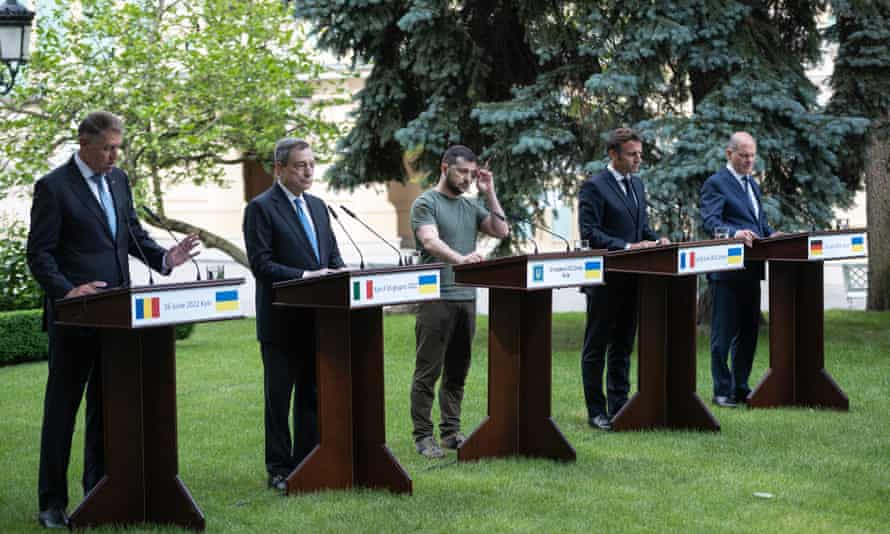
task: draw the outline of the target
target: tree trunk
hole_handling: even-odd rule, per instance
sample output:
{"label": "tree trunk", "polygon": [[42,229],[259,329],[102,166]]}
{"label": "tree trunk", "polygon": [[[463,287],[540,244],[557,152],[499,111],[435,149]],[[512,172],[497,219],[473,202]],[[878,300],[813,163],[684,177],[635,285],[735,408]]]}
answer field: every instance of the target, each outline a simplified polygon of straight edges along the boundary
{"label": "tree trunk", "polygon": [[[882,139],[877,135],[871,135],[865,155],[866,161],[866,179],[867,201],[869,282],[867,305],[867,309],[873,311],[882,311],[890,309],[890,247],[887,246],[890,241],[890,139]],[[872,131],[877,132],[879,127],[873,124]],[[890,120],[889,116],[885,121]]]}

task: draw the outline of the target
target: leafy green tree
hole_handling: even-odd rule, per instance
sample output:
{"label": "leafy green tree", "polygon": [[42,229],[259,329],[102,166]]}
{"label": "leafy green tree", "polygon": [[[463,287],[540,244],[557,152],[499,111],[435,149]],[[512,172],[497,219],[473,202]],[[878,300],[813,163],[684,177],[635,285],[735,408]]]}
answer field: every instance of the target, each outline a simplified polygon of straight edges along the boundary
{"label": "leafy green tree", "polygon": [[0,312],[4,311],[33,309],[41,307],[42,297],[42,291],[36,281],[31,275],[27,265],[26,256],[26,247],[27,227],[19,221],[0,220],[0,266]]}
{"label": "leafy green tree", "polygon": [[766,208],[773,221],[786,230],[812,220],[822,225],[830,219],[832,206],[849,204],[852,194],[837,172],[837,155],[847,136],[863,131],[865,120],[825,114],[816,103],[816,89],[805,77],[804,66],[818,60],[821,38],[815,23],[826,2],[699,0],[604,2],[600,1],[544,2],[529,0],[450,1],[436,0],[340,1],[296,0],[296,14],[314,25],[319,44],[339,55],[374,64],[365,88],[359,95],[355,126],[340,143],[340,156],[329,174],[335,186],[352,187],[368,182],[410,178],[412,168],[424,171],[434,180],[439,156],[450,143],[461,142],[480,149],[494,171],[500,196],[509,216],[544,216],[544,190],[556,190],[573,197],[584,174],[605,167],[604,133],[619,125],[637,126],[650,138],[646,177],[658,227],[676,239],[694,237],[700,183],[725,163],[724,147],[732,131],[747,129],[758,138],[768,200]]}
{"label": "leafy green tree", "polygon": [[830,31],[830,37],[838,43],[838,53],[831,81],[833,92],[829,107],[834,110],[858,113],[872,120],[870,128],[847,145],[842,157],[841,171],[849,183],[858,184],[864,179],[866,188],[869,235],[869,294],[866,307],[871,310],[890,310],[890,250],[885,246],[890,238],[890,3],[878,0],[832,0],[832,8],[837,21]]}
{"label": "leafy green tree", "polygon": [[118,165],[129,174],[140,201],[149,203],[171,228],[179,232],[199,232],[205,247],[220,249],[244,265],[246,256],[239,247],[205,228],[165,217],[163,193],[168,186],[186,182],[210,186],[223,185],[223,164],[235,164],[270,153],[276,139],[292,131],[324,147],[338,134],[335,127],[321,119],[319,104],[312,104],[313,83],[321,69],[307,54],[304,38],[280,1],[233,2],[224,0],[171,1],[167,0],[82,0],[56,4],[38,21],[36,46],[25,76],[8,100],[0,101],[0,161],[6,162],[0,181],[0,191],[29,184],[50,169],[49,157],[76,142],[76,125],[90,110],[105,109],[123,117],[126,129],[124,152]]}

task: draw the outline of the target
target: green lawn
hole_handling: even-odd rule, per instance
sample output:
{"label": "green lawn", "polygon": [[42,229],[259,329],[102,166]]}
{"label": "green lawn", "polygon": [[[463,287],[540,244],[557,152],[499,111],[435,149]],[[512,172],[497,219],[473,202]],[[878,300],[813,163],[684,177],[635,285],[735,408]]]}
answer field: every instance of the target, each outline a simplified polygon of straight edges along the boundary
{"label": "green lawn", "polygon": [[[180,475],[205,513],[208,532],[374,532],[545,531],[855,532],[890,531],[890,314],[832,311],[826,315],[826,365],[850,398],[850,413],[804,409],[758,410],[713,409],[723,428],[719,433],[675,432],[604,433],[587,427],[581,389],[579,355],[583,326],[583,314],[559,314],[554,318],[553,416],[577,451],[577,463],[515,459],[456,464],[454,452],[441,461],[425,460],[413,451],[408,410],[410,376],[413,369],[413,316],[386,316],[386,353],[387,434],[390,446],[414,480],[414,496],[408,497],[368,490],[336,491],[283,498],[266,489],[263,461],[262,370],[252,321],[200,325],[191,339],[178,344],[178,392]],[[36,531],[37,467],[46,363],[0,367],[0,532]],[[464,425],[468,434],[486,414],[487,321],[480,316],[473,364],[465,398]],[[71,510],[80,500],[83,418],[78,423],[70,470]],[[699,335],[698,389],[702,398],[710,399],[706,332]],[[753,376],[760,378],[767,364],[768,331],[763,331]],[[132,531],[177,532],[170,528],[145,528]],[[754,498],[755,491],[775,494],[773,499]]]}

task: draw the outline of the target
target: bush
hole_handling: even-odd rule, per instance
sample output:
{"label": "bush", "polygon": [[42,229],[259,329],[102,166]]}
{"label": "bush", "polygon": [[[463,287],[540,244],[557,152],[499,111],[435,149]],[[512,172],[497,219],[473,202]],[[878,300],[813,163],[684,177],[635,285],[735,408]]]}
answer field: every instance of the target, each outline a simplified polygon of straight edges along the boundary
{"label": "bush", "polygon": [[2,230],[0,230],[0,311],[19,310],[28,310],[40,307],[42,303],[42,290],[31,275],[27,265],[26,252],[27,228],[21,221],[2,221]]}
{"label": "bush", "polygon": [[42,321],[42,309],[5,312],[0,312],[0,365],[6,365],[17,362],[43,360],[47,358],[48,352],[48,338],[46,332],[41,331]]}
{"label": "bush", "polygon": [[195,327],[195,323],[190,323],[186,324],[175,325],[175,340],[183,340],[188,338],[193,332]]}

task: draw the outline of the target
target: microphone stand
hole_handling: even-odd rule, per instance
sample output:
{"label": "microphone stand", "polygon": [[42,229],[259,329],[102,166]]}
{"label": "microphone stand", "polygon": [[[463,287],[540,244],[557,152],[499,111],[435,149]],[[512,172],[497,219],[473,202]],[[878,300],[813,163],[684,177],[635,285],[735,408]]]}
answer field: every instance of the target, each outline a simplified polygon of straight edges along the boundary
{"label": "microphone stand", "polygon": [[400,250],[394,246],[390,243],[377,232],[367,224],[361,220],[358,216],[345,206],[341,205],[340,208],[348,215],[357,221],[361,224],[372,233],[396,252],[399,258],[398,266],[403,266],[403,259]]}
{"label": "microphone stand", "polygon": [[345,226],[339,218],[339,217],[334,210],[331,205],[326,205],[330,213],[337,222],[345,234],[353,245],[360,257],[360,270],[365,270],[365,265],[362,252],[361,251],[354,240],[346,229]]}

